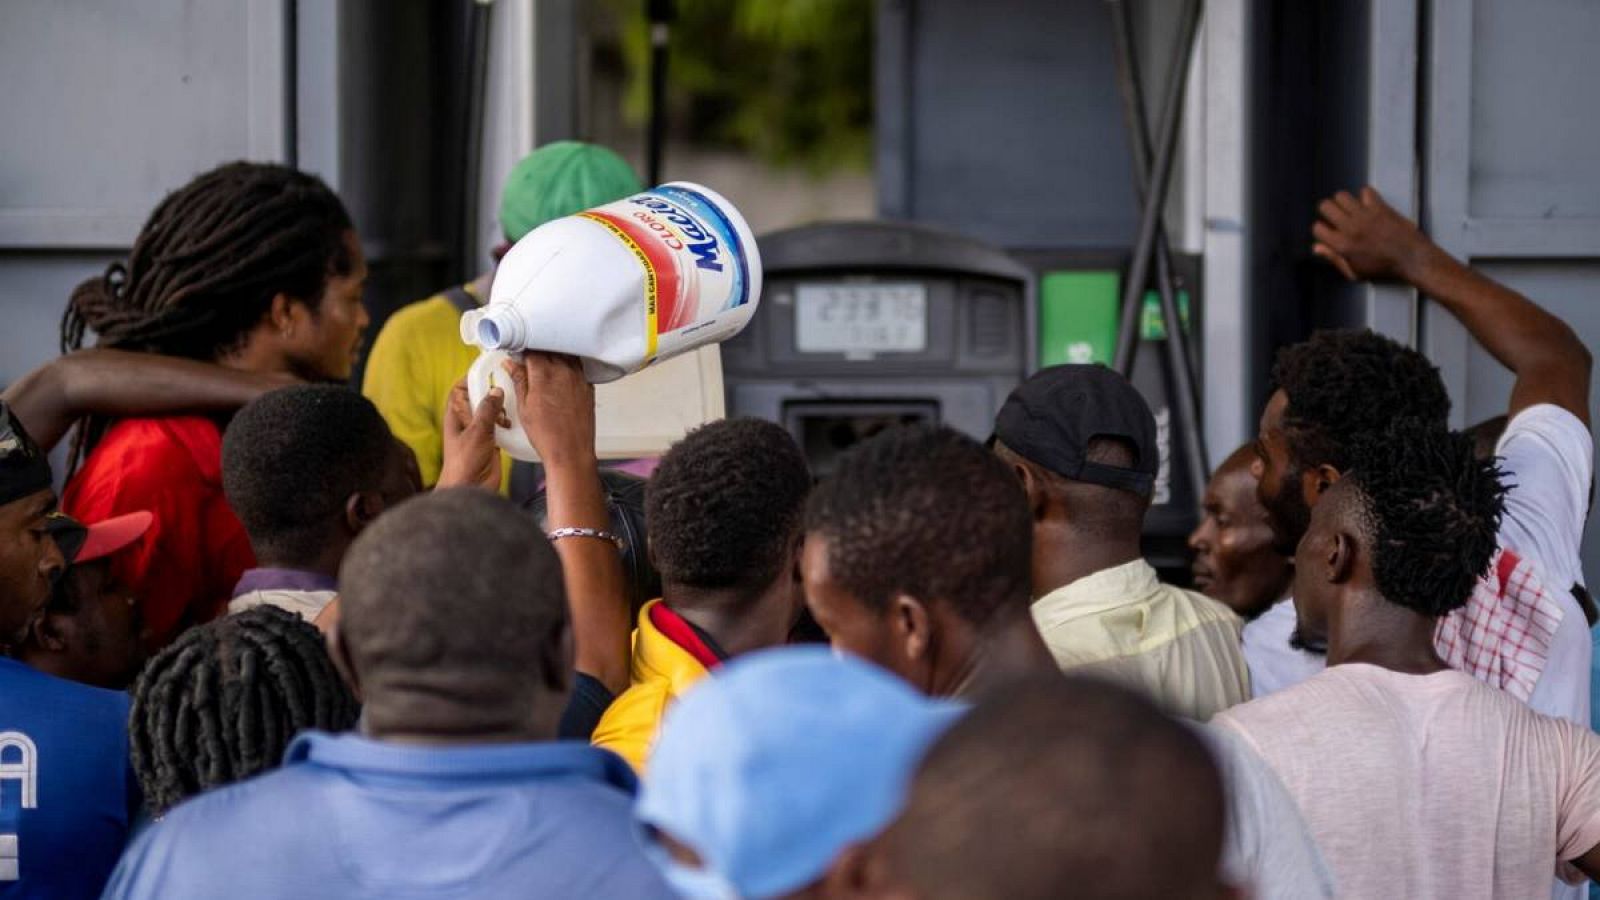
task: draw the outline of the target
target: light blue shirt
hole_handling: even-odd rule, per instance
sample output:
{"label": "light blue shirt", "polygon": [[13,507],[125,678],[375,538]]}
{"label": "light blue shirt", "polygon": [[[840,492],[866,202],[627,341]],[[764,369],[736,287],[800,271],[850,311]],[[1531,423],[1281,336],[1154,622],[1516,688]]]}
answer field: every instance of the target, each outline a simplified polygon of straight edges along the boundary
{"label": "light blue shirt", "polygon": [[142,834],[117,866],[105,898],[265,900],[269,898],[381,898],[671,897],[643,852],[629,814],[636,781],[627,765],[613,754],[571,741],[442,748],[389,744],[352,735],[335,736],[311,732],[292,742],[283,768],[185,802]]}

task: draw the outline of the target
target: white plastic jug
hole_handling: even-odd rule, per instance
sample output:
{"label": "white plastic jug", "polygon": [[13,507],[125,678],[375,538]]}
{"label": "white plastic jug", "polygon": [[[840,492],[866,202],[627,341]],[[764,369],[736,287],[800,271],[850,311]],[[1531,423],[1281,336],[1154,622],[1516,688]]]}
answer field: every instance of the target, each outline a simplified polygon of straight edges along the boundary
{"label": "white plastic jug", "polygon": [[697,184],[674,182],[538,227],[517,243],[500,262],[486,307],[462,315],[462,339],[487,351],[543,350],[581,357],[588,380],[597,384],[612,381],[668,358],[733,337],[748,323],[759,301],[763,271],[754,237],[740,213],[720,195]]}

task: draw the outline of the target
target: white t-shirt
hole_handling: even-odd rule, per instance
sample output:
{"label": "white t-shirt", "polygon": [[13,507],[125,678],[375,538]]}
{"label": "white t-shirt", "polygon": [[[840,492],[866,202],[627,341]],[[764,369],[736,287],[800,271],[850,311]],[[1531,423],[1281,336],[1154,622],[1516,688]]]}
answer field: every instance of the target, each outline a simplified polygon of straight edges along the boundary
{"label": "white t-shirt", "polygon": [[1545,668],[1528,701],[1535,710],[1590,725],[1591,667],[1593,644],[1588,625],[1569,587],[1585,583],[1581,565],[1581,544],[1594,469],[1592,432],[1573,413],[1552,404],[1539,404],[1526,408],[1510,420],[1496,447],[1508,489],[1498,543],[1534,563],[1546,588],[1559,598],[1563,612]]}
{"label": "white t-shirt", "polygon": [[1515,486],[1508,494],[1498,542],[1539,565],[1547,586],[1565,591],[1575,584],[1585,584],[1581,563],[1581,544],[1593,475],[1593,439],[1589,429],[1569,411],[1547,403],[1528,407],[1510,420],[1496,447],[1506,484]]}
{"label": "white t-shirt", "polygon": [[1297,626],[1297,617],[1292,598],[1286,598],[1277,602],[1255,619],[1244,625],[1242,635],[1244,654],[1251,678],[1252,696],[1258,698],[1297,684],[1322,671],[1325,666],[1325,656],[1291,646],[1289,641]]}
{"label": "white t-shirt", "polygon": [[1240,734],[1273,768],[1298,804],[1345,897],[1531,898],[1549,895],[1558,860],[1572,860],[1600,843],[1600,736],[1569,722],[1539,715],[1507,694],[1454,670],[1419,677],[1355,663],[1334,666],[1298,686],[1219,714],[1213,721]]}
{"label": "white t-shirt", "polygon": [[1224,879],[1257,900],[1322,900],[1335,896],[1333,879],[1293,798],[1267,764],[1236,735],[1223,729],[1201,724],[1196,730],[1211,748],[1220,770],[1227,795],[1227,830],[1221,869]]}

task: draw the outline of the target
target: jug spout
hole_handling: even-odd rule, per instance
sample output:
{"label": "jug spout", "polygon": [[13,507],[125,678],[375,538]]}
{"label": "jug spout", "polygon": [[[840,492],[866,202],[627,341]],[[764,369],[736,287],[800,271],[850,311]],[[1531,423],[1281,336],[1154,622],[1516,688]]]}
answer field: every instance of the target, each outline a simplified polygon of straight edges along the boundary
{"label": "jug spout", "polygon": [[486,350],[520,351],[526,347],[524,320],[510,304],[503,304],[464,314],[461,323],[463,341]]}

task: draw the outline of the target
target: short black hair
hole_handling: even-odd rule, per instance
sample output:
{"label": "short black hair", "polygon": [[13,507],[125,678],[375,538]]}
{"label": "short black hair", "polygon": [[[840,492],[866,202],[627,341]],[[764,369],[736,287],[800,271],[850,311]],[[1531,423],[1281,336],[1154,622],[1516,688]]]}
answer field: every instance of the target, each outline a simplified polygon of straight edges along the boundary
{"label": "short black hair", "polygon": [[646,518],[654,562],[664,581],[699,588],[755,588],[774,582],[797,536],[812,478],[804,455],[789,432],[770,422],[746,417],[713,422],[695,429],[667,450],[646,489]]}
{"label": "short black hair", "polygon": [[131,759],[149,810],[155,817],[193,794],[249,777],[279,764],[293,735],[305,729],[340,731],[354,727],[359,711],[357,701],[334,667],[320,631],[296,616],[272,606],[260,606],[187,630],[151,660],[133,687],[129,727]]}
{"label": "short black hair", "polygon": [[1217,884],[1227,812],[1221,775],[1213,758],[1194,730],[1160,713],[1147,697],[1110,683],[1080,676],[1043,675],[993,690],[936,742],[916,772],[903,813],[882,838],[895,881],[908,881],[925,900],[988,897],[1023,900],[1064,896],[1114,900],[1196,895],[1196,888]]}
{"label": "short black hair", "polygon": [[341,602],[339,629],[358,677],[371,700],[373,688],[391,678],[415,691],[448,684],[441,694],[458,700],[463,680],[499,698],[513,689],[536,684],[541,676],[565,669],[566,661],[554,658],[569,620],[560,561],[550,542],[531,517],[503,497],[473,488],[442,489],[405,501],[382,515],[356,538],[342,563],[339,579]]}
{"label": "short black hair", "polygon": [[277,563],[305,563],[320,554],[331,528],[342,518],[347,500],[358,492],[379,490],[396,441],[375,405],[356,391],[343,385],[294,385],[269,392],[246,405],[229,424],[223,439],[222,470],[225,497],[245,527],[258,557]]}
{"label": "short black hair", "polygon": [[1476,458],[1471,437],[1414,419],[1396,421],[1380,435],[1368,436],[1352,443],[1349,473],[1345,476],[1357,498],[1356,511],[1371,558],[1376,585],[1386,599],[1428,616],[1443,616],[1467,603],[1477,579],[1485,573],[1498,544],[1497,535],[1504,508],[1505,489],[1494,461]]}
{"label": "short black hair", "polygon": [[1283,422],[1293,462],[1302,469],[1327,464],[1341,471],[1349,466],[1351,441],[1380,432],[1395,418],[1410,418],[1444,427],[1451,403],[1437,368],[1417,351],[1367,329],[1317,331],[1305,342],[1279,350],[1271,376],[1275,388],[1284,390],[1288,401]]}
{"label": "short black hair", "polygon": [[918,425],[888,429],[841,454],[833,473],[817,486],[807,506],[806,531],[827,539],[829,575],[843,588],[879,613],[897,593],[947,604],[964,620],[980,626],[1005,607],[1025,613],[1031,596],[1032,520],[1020,482],[999,458],[972,439],[946,426]]}

